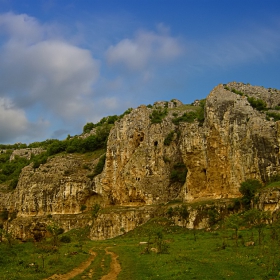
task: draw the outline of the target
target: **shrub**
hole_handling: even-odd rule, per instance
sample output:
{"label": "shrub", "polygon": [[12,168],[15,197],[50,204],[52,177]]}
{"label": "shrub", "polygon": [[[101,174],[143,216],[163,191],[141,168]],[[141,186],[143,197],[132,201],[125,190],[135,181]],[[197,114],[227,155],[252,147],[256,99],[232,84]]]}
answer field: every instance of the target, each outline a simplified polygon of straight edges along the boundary
{"label": "shrub", "polygon": [[18,182],[18,178],[16,178],[12,179],[12,180],[9,185],[9,186],[11,189],[15,189],[17,186]]}
{"label": "shrub", "polygon": [[273,121],[277,121],[280,120],[280,114],[278,113],[270,112],[266,112],[266,116],[269,117],[271,117],[275,120]]}
{"label": "shrub", "polygon": [[36,156],[32,156],[31,158],[31,161],[33,161],[33,168],[35,168],[35,169],[39,167],[41,164],[45,164],[47,161],[48,157],[47,153],[43,153]]}
{"label": "shrub", "polygon": [[247,99],[251,106],[259,111],[261,111],[265,109],[266,109],[267,104],[266,103],[266,102],[260,99],[257,99],[253,97],[247,97]]}
{"label": "shrub", "polygon": [[187,170],[186,166],[182,163],[176,163],[173,167],[172,171],[170,176],[171,182],[178,182],[184,184],[186,180]]}
{"label": "shrub", "polygon": [[244,95],[244,93],[235,89],[231,89],[231,92],[235,93],[242,96]]}
{"label": "shrub", "polygon": [[83,128],[83,133],[88,133],[96,126],[91,122],[89,123],[87,123]]}
{"label": "shrub", "polygon": [[159,123],[161,123],[163,119],[167,114],[167,108],[161,109],[160,107],[159,109],[155,109],[153,110],[151,116],[150,114],[150,119],[152,124]]}
{"label": "shrub", "polygon": [[194,121],[197,117],[197,113],[193,111],[189,111],[191,112],[186,112],[181,116],[173,119],[172,121],[175,125],[179,125],[180,122],[187,122],[189,123],[194,122]]}
{"label": "shrub", "polygon": [[171,131],[166,137],[164,140],[164,144],[165,146],[169,146],[171,143],[173,139],[174,135],[174,131]]}
{"label": "shrub", "polygon": [[94,169],[94,172],[95,176],[101,173],[102,172],[105,165],[106,157],[106,155],[102,155],[104,156],[101,156],[97,164]]}
{"label": "shrub", "polygon": [[243,196],[241,200],[246,209],[249,209],[250,207],[251,200],[252,200],[256,193],[262,186],[262,185],[259,180],[249,179],[242,183],[239,189],[240,192]]}
{"label": "shrub", "polygon": [[57,140],[51,144],[48,148],[48,154],[51,155],[57,154],[61,152],[66,151],[67,146],[67,142],[65,141],[61,141]]}
{"label": "shrub", "polygon": [[61,242],[66,243],[71,243],[71,237],[69,236],[62,236],[60,239]]}
{"label": "shrub", "polygon": [[172,121],[175,125],[179,125],[180,122],[186,122],[190,123],[194,122],[195,119],[201,123],[205,122],[204,121],[204,109],[206,101],[207,100],[203,99],[201,100],[200,101],[200,106],[197,111],[194,111],[186,112],[182,115],[178,117],[175,117]]}
{"label": "shrub", "polygon": [[87,175],[88,178],[92,180],[94,177],[101,173],[102,173],[103,169],[105,165],[106,157],[106,155],[102,155],[104,156],[101,156],[97,164],[94,168],[94,172],[90,174]]}

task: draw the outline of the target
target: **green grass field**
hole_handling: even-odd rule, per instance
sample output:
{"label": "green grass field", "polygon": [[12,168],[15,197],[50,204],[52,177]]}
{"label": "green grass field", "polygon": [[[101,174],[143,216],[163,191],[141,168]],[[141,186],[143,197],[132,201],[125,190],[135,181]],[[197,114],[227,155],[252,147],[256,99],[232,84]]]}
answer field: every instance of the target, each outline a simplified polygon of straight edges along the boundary
{"label": "green grass field", "polygon": [[[21,279],[43,279],[54,274],[62,274],[70,271],[88,258],[90,249],[98,254],[87,269],[73,279],[99,279],[110,271],[111,256],[105,253],[106,248],[118,255],[118,260],[122,269],[117,279],[130,279],[134,280],[151,279],[255,279],[279,279],[280,261],[278,230],[265,227],[260,246],[258,240],[258,234],[256,230],[250,229],[239,230],[238,243],[237,247],[233,230],[223,230],[208,232],[201,230],[193,230],[172,226],[163,219],[156,219],[122,236],[109,240],[101,241],[79,240],[79,231],[73,231],[63,234],[71,237],[71,243],[60,243],[57,250],[52,247],[50,239],[35,243],[31,242],[21,243],[14,241],[11,248],[5,241],[0,244],[0,278],[4,280]],[[158,248],[160,242],[164,253],[145,252],[146,245],[139,245],[139,242],[150,241],[149,248]],[[255,240],[255,246],[245,247],[244,243]]]}

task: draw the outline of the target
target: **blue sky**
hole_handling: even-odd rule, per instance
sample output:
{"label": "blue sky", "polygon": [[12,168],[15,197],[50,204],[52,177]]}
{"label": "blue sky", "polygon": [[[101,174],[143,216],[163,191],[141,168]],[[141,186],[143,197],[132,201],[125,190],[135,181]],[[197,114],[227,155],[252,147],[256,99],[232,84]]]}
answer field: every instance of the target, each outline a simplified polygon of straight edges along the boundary
{"label": "blue sky", "polygon": [[176,98],[185,103],[191,103],[196,99],[204,99],[217,84],[236,81],[280,89],[280,0],[274,0],[131,0],[75,0],[0,0],[0,143],[31,142],[54,138],[63,139],[70,135],[80,134],[84,125],[88,122],[97,122],[104,116],[120,114],[130,107],[135,108],[142,104],[152,104],[156,101]]}

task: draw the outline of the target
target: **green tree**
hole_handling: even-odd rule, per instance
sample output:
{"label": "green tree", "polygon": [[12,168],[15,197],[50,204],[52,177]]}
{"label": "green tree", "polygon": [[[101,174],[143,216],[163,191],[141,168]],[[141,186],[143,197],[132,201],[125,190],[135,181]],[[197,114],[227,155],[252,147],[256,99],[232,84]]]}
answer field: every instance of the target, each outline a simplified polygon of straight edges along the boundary
{"label": "green tree", "polygon": [[241,186],[239,189],[240,192],[243,196],[241,200],[246,209],[249,209],[250,207],[251,202],[254,197],[256,193],[262,186],[262,185],[259,180],[250,179],[243,182],[242,181]]}
{"label": "green tree", "polygon": [[248,223],[256,228],[258,232],[258,242],[260,246],[261,244],[262,237],[263,233],[263,230],[266,225],[267,221],[270,217],[270,213],[269,212],[265,212],[257,209],[250,209],[244,213],[244,220]]}
{"label": "green tree", "polygon": [[48,151],[49,155],[52,155],[57,154],[66,150],[68,141],[61,141],[57,140],[55,141],[48,147]]}
{"label": "green tree", "polygon": [[225,225],[226,227],[234,230],[235,232],[235,238],[236,246],[238,246],[238,233],[239,229],[243,223],[243,219],[241,218],[239,214],[236,213],[229,216],[225,219]]}
{"label": "green tree", "polygon": [[59,237],[57,237],[65,231],[61,228],[59,226],[57,223],[52,223],[47,226],[47,231],[52,235],[53,241],[53,246],[58,246],[59,244]]}
{"label": "green tree", "polygon": [[176,132],[172,131],[166,136],[166,138],[164,140],[164,144],[165,146],[169,146],[171,143],[174,137],[174,133]]}
{"label": "green tree", "polygon": [[88,133],[96,126],[91,122],[89,123],[87,123],[83,128],[83,133]]}
{"label": "green tree", "polygon": [[179,217],[183,220],[183,226],[185,227],[188,221],[190,213],[189,212],[186,205],[182,205],[182,206],[178,208]]}
{"label": "green tree", "polygon": [[208,210],[208,219],[209,225],[211,228],[219,221],[220,217],[219,213],[213,206],[213,208]]}

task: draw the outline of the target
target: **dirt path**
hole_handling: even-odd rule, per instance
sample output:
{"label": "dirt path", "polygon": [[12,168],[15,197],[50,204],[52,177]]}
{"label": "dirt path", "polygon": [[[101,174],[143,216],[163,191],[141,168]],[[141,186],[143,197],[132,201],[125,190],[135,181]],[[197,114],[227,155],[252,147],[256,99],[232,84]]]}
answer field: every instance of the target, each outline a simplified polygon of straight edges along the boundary
{"label": "dirt path", "polygon": [[[71,279],[81,273],[89,266],[96,256],[96,253],[92,251],[90,251],[90,255],[91,255],[86,261],[82,263],[77,267],[75,268],[71,271],[67,273],[62,275],[63,274],[55,274],[49,277],[44,279],[45,280],[53,280],[57,279],[62,280],[67,280]],[[114,277],[113,279],[115,279]]]}
{"label": "dirt path", "polygon": [[110,254],[112,259],[111,262],[110,266],[110,270],[108,274],[103,276],[101,279],[102,280],[116,280],[119,273],[120,273],[121,269],[121,267],[117,259],[118,257],[118,255],[113,252],[108,251],[108,248],[106,248],[106,254]]}

